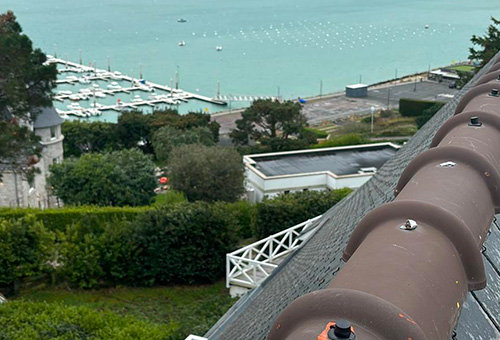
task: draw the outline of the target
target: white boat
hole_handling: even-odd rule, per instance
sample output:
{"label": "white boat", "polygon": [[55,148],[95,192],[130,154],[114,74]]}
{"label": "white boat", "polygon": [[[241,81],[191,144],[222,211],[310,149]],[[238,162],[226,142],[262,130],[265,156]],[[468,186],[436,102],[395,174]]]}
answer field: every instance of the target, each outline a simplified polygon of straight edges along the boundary
{"label": "white boat", "polygon": [[79,78],[75,76],[68,76],[67,75],[66,80],[71,81],[78,81]]}
{"label": "white boat", "polygon": [[185,41],[181,41],[177,44],[182,47],[183,45],[184,47],[186,43],[185,42]]}
{"label": "white boat", "polygon": [[222,51],[222,46],[216,46],[216,51]]}
{"label": "white boat", "polygon": [[79,91],[80,93],[88,95],[92,94],[92,90],[87,88],[88,89],[80,89]]}
{"label": "white boat", "polygon": [[108,85],[107,84],[107,88],[111,90],[116,89],[120,89],[122,88],[118,83],[114,82],[112,83]]}
{"label": "white boat", "polygon": [[180,18],[176,21],[179,23],[186,23],[187,21],[187,20],[183,18]]}
{"label": "white boat", "polygon": [[113,79],[119,80],[122,79],[122,73],[118,71],[113,71],[115,72],[112,72],[110,77]]}
{"label": "white boat", "polygon": [[138,89],[142,91],[151,92],[155,91],[154,90],[154,88],[152,87],[140,84],[137,84]]}
{"label": "white boat", "polygon": [[106,94],[105,94],[102,92],[96,92],[92,95],[98,98],[106,98]]}
{"label": "white boat", "polygon": [[76,111],[83,110],[83,109],[79,104],[75,103],[71,104],[66,107],[71,111]]}
{"label": "white boat", "polygon": [[79,96],[81,95],[75,94],[71,94],[69,97],[70,100],[77,101],[83,99]]}
{"label": "white boat", "polygon": [[93,82],[92,87],[97,88],[101,87],[97,84],[95,83],[94,83]]}
{"label": "white boat", "polygon": [[132,99],[132,102],[143,102],[143,99],[138,95],[134,96],[134,99]]}
{"label": "white boat", "polygon": [[58,91],[57,94],[58,95],[71,95],[72,93],[72,91],[60,90],[62,91]]}
{"label": "white boat", "polygon": [[95,108],[90,108],[92,109],[87,109],[86,112],[93,116],[100,116],[102,113],[99,109]]}
{"label": "white boat", "polygon": [[85,78],[80,78],[78,79],[79,83],[85,84],[89,84],[90,83],[90,79],[89,81],[88,79],[84,77]]}

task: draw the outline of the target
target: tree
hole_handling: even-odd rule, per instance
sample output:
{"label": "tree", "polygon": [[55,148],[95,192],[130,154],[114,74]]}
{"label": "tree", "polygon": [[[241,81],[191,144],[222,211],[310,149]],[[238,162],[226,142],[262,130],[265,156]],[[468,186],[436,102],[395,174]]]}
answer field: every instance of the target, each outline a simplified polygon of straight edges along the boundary
{"label": "tree", "polygon": [[218,141],[219,131],[220,125],[216,122],[211,120],[210,115],[201,113],[189,113],[185,115],[181,115],[176,111],[169,109],[164,110],[156,110],[151,114],[147,115],[137,111],[131,111],[122,113],[118,120],[117,127],[117,136],[122,146],[126,148],[139,147],[146,153],[153,153],[153,137],[156,131],[164,126],[168,126],[185,131],[197,127],[206,127],[211,131],[214,141]]}
{"label": "tree", "polygon": [[477,51],[474,47],[469,48],[469,59],[478,61],[480,67],[483,67],[498,51],[500,47],[500,20],[498,20],[493,17],[490,17],[493,23],[488,27],[487,32],[483,37],[472,35],[471,42],[478,47]]}
{"label": "tree", "polygon": [[122,146],[126,148],[133,148],[140,147],[145,153],[152,153],[152,143],[151,120],[151,115],[146,115],[137,111],[131,111],[127,112],[124,112],[119,116],[116,128],[117,136]]}
{"label": "tree", "polygon": [[62,199],[65,204],[73,205],[130,206],[150,205],[156,185],[154,171],[155,167],[149,156],[136,149],[130,149],[104,154],[85,154],[78,159],[72,158],[66,159],[62,164],[52,164],[51,169],[51,174],[48,180],[53,189],[56,196]]}
{"label": "tree", "polygon": [[243,183],[244,179],[242,157],[233,148],[213,147],[209,147],[198,144],[193,144],[189,145],[183,145],[172,150],[169,163],[171,174],[172,189],[184,192],[189,201],[194,201],[201,200],[210,202],[217,201],[236,201],[244,192],[244,188]]}
{"label": "tree", "polygon": [[119,149],[119,142],[116,130],[116,124],[98,121],[92,122],[88,122],[76,120],[71,121],[67,120],[61,125],[62,133],[65,137],[63,146],[65,157],[79,157],[84,153],[113,151],[114,150]]}
{"label": "tree", "polygon": [[159,161],[167,162],[169,155],[173,148],[185,144],[202,144],[208,146],[214,145],[214,138],[212,133],[208,127],[196,127],[185,131],[169,126],[165,126],[155,131],[153,138],[153,146],[156,157]]}
{"label": "tree", "polygon": [[28,177],[33,174],[34,169],[32,165],[36,163],[37,159],[41,154],[39,139],[27,125],[35,120],[40,108],[51,105],[51,92],[54,87],[57,74],[56,65],[45,65],[47,58],[41,50],[33,49],[32,42],[26,35],[22,34],[22,30],[13,13],[9,11],[4,14],[0,14],[0,158],[0,164],[15,171],[23,173]]}
{"label": "tree", "polygon": [[231,133],[231,137],[236,144],[247,145],[251,139],[262,143],[266,142],[272,146],[273,151],[284,147],[287,143],[282,141],[289,141],[293,135],[296,138],[307,124],[307,119],[301,112],[301,105],[290,101],[281,103],[277,101],[267,100],[257,100],[247,109],[242,114],[242,118],[236,121],[237,128]]}

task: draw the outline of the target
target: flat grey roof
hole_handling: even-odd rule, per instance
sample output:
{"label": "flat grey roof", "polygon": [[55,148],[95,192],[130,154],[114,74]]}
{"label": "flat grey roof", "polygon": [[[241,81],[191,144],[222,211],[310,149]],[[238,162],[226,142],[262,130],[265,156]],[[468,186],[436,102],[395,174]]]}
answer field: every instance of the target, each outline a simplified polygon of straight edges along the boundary
{"label": "flat grey roof", "polygon": [[314,172],[329,171],[337,175],[343,175],[358,174],[359,168],[375,167],[378,169],[389,159],[396,153],[397,149],[390,145],[376,145],[372,146],[364,146],[357,148],[331,150],[319,151],[315,150],[308,153],[295,153],[270,156],[248,156],[257,163],[252,165],[265,175],[270,176],[289,175]]}

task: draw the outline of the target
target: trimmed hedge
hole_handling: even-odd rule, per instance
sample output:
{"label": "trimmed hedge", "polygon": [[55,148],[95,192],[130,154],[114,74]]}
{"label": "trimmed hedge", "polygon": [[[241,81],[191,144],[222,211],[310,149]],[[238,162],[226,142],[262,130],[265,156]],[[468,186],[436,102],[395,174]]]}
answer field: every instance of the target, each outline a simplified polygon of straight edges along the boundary
{"label": "trimmed hedge", "polygon": [[261,202],[256,205],[255,217],[253,223],[255,234],[258,238],[264,238],[324,213],[333,206],[349,194],[352,190],[348,188],[344,188],[330,191],[310,191],[294,193],[279,196],[275,198]]}
{"label": "trimmed hedge", "polygon": [[430,108],[435,105],[440,105],[441,107],[445,105],[443,102],[431,101],[413,99],[405,98],[401,98],[399,102],[399,111],[402,116],[413,117],[417,117],[423,114],[425,110]]}
{"label": "trimmed hedge", "polygon": [[356,133],[351,133],[344,135],[332,136],[330,139],[313,146],[314,149],[321,148],[335,147],[342,146],[354,145],[365,144],[370,143],[370,140]]}
{"label": "trimmed hedge", "polygon": [[48,209],[43,210],[30,208],[19,209],[5,208],[0,208],[0,219],[16,219],[24,217],[28,215],[34,215],[38,221],[42,222],[44,227],[52,231],[58,230],[64,232],[71,224],[80,223],[90,224],[96,226],[124,220],[132,221],[142,212],[153,209],[149,207],[104,207],[82,206],[80,207],[71,207]]}
{"label": "trimmed hedge", "polygon": [[328,133],[325,131],[317,129],[311,128],[304,128],[305,131],[307,131],[311,132],[315,134],[316,138],[323,139],[328,137]]}
{"label": "trimmed hedge", "polygon": [[172,332],[168,326],[156,324],[146,321],[140,321],[132,317],[119,316],[111,312],[99,311],[85,307],[68,306],[58,303],[49,303],[18,301],[13,301],[0,306],[0,340],[10,339],[65,340],[84,339],[115,340],[169,340]]}
{"label": "trimmed hedge", "polygon": [[351,192],[350,188],[330,191],[309,191],[280,196],[254,205],[244,201],[233,203],[220,202],[213,204],[201,202],[162,205],[157,208],[102,208],[86,207],[45,210],[27,209],[0,209],[0,289],[5,292],[15,292],[26,279],[39,279],[68,282],[73,286],[88,288],[117,284],[147,286],[156,284],[201,283],[213,282],[223,276],[225,268],[225,254],[233,250],[238,241],[252,237],[263,238],[323,213]]}
{"label": "trimmed hedge", "polygon": [[31,214],[17,219],[0,219],[0,286],[7,291],[15,290],[16,284],[26,278],[54,275],[60,280],[69,281],[72,285],[84,288],[113,284],[140,285],[148,286],[153,284],[202,283],[213,282],[223,276],[225,268],[225,254],[231,251],[236,243],[235,230],[238,223],[238,214],[226,214],[227,209],[201,202],[178,204],[172,207],[144,210],[121,220],[117,218],[107,220],[89,215],[75,222],[67,224],[64,230],[44,228],[43,221]]}

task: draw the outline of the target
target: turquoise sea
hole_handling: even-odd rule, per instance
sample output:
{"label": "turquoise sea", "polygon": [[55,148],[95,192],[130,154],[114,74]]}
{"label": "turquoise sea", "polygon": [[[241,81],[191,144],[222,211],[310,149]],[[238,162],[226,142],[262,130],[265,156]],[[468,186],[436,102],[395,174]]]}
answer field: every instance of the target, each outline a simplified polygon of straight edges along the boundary
{"label": "turquoise sea", "polygon": [[[82,50],[84,63],[96,62],[98,67],[105,68],[109,56],[112,69],[138,78],[141,65],[145,79],[168,85],[178,69],[180,76],[180,88],[213,97],[219,80],[221,94],[243,95],[280,95],[288,99],[319,94],[322,82],[322,93],[331,93],[343,89],[346,84],[377,82],[412,73],[466,59],[472,34],[483,34],[490,23],[490,16],[500,16],[500,4],[495,0],[373,0],[369,1],[351,0],[182,0],[1,0],[0,10],[13,9],[24,29],[38,47],[52,55],[55,49],[59,57],[78,61],[79,50]],[[212,112],[222,109],[198,102],[181,105],[180,111],[209,108]],[[233,108],[246,103],[232,103]],[[185,18],[187,22],[179,23],[178,18]],[[186,45],[181,47],[177,44],[184,40]],[[216,46],[222,46],[223,51],[216,51]]]}

